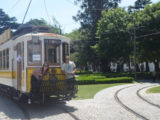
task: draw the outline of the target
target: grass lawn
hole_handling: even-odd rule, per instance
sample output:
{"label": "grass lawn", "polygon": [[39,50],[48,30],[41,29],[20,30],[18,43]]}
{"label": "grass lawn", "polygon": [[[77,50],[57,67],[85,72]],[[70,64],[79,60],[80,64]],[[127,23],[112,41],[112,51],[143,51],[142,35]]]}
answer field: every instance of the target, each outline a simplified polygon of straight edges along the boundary
{"label": "grass lawn", "polygon": [[147,93],[160,93],[160,86],[156,87],[154,87],[149,89],[148,91],[147,89]]}
{"label": "grass lawn", "polygon": [[105,88],[108,88],[114,86],[127,84],[129,83],[116,83],[112,84],[102,84],[88,85],[78,85],[78,89],[77,98],[75,98],[76,100],[81,99],[88,99],[93,98],[96,93],[101,90]]}

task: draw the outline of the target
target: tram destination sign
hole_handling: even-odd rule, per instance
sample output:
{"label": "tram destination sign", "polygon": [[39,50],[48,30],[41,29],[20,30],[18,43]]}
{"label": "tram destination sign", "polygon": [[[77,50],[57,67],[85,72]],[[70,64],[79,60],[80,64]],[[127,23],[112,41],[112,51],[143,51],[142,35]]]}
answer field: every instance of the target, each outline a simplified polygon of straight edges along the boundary
{"label": "tram destination sign", "polygon": [[6,30],[0,35],[0,44],[2,44],[9,40],[11,37],[11,29],[10,28]]}

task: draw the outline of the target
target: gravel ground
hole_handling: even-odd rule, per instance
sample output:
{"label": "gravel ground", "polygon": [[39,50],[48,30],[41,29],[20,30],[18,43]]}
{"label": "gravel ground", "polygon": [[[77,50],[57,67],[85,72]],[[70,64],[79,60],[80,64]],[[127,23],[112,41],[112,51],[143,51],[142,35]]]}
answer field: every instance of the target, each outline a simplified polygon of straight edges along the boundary
{"label": "gravel ground", "polygon": [[[53,104],[53,103],[42,105],[24,105],[25,109],[29,112],[30,118],[34,120],[74,120],[73,116],[69,115],[71,114],[75,115],[79,120],[141,120],[141,118],[139,118],[132,113],[129,112],[120,105],[117,102],[114,97],[115,92],[118,90],[125,87],[130,86],[129,88],[123,89],[123,90],[119,92],[118,96],[123,103],[140,114],[151,120],[160,120],[160,109],[157,108],[149,104],[138,98],[136,94],[137,90],[147,86],[154,85],[150,83],[145,83],[143,84],[134,84],[117,86],[105,89],[101,91],[94,96],[94,99],[80,100],[74,100],[70,101],[65,104]],[[19,109],[17,105],[7,98],[3,97],[0,97],[0,120],[21,119],[25,118],[24,117],[22,111]],[[147,94],[145,93],[146,89],[144,89],[140,91],[140,95],[156,104],[160,104],[159,102],[160,100],[160,94]],[[67,110],[70,114],[66,113]],[[157,85],[159,84],[154,84]]]}

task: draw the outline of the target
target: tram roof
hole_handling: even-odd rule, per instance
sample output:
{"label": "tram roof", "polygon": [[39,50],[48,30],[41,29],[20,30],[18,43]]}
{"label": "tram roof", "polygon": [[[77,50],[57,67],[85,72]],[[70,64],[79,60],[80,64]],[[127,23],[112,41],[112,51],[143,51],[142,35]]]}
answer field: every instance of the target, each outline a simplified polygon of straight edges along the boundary
{"label": "tram roof", "polygon": [[25,25],[27,24],[20,26],[17,30],[13,35],[12,39],[14,40],[19,37],[25,35],[32,35],[30,34],[35,35],[43,36],[54,37],[60,37],[68,39],[67,37],[54,33],[51,33],[50,28],[48,27],[37,26],[29,25]]}

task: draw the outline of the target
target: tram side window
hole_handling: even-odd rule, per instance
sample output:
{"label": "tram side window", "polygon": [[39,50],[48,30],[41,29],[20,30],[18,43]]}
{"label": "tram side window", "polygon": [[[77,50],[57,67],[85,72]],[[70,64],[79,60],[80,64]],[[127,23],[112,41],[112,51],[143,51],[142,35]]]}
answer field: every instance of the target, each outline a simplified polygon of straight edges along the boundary
{"label": "tram side window", "polygon": [[2,52],[0,50],[0,71],[2,68]]}
{"label": "tram side window", "polygon": [[69,54],[69,47],[68,43],[62,43],[62,47],[63,53],[62,52],[63,58],[63,62],[65,62],[65,56],[68,56]]}
{"label": "tram side window", "polygon": [[9,49],[6,49],[6,68],[9,69]]}
{"label": "tram side window", "polygon": [[6,59],[5,55],[6,57],[5,50],[3,50],[3,69],[7,68],[6,67],[6,66],[5,62],[6,64],[5,60],[6,62],[5,57]]}
{"label": "tram side window", "polygon": [[60,64],[60,47],[61,41],[59,40],[45,39],[44,44],[45,42],[45,62],[49,63],[51,65],[55,65],[58,64],[56,65]]}
{"label": "tram side window", "polygon": [[27,44],[28,48],[28,65],[41,65],[41,60],[42,62],[41,57],[41,41],[39,40],[35,42],[32,40],[30,42],[29,40]]}

